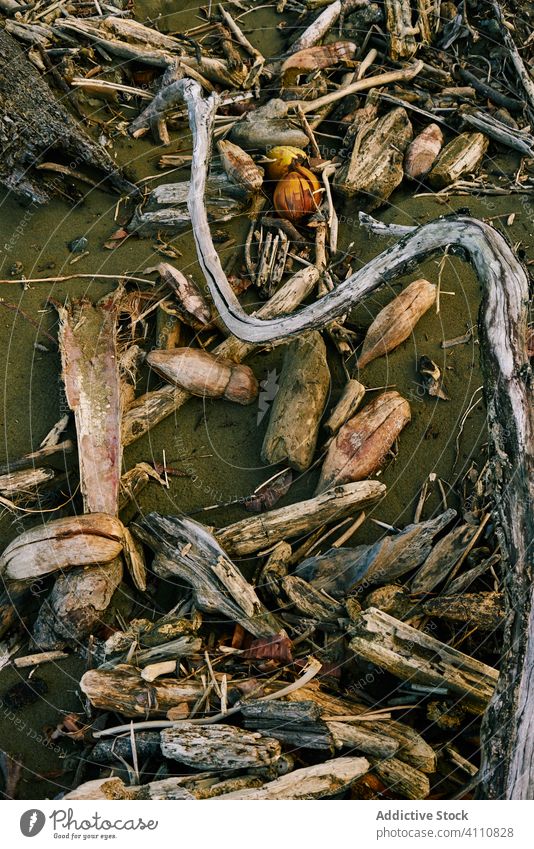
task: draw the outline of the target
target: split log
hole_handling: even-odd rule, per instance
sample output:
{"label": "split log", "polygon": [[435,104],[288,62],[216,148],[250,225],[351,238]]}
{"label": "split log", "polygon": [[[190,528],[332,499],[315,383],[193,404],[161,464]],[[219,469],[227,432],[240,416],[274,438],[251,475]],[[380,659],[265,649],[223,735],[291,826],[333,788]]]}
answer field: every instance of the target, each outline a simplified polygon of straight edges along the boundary
{"label": "split log", "polygon": [[272,764],[280,757],[281,747],[279,741],[259,733],[253,733],[228,725],[199,726],[183,720],[177,727],[162,729],[161,734],[161,750],[164,757],[197,769],[224,769],[222,770],[256,768]]}
{"label": "split log", "polygon": [[262,458],[265,463],[275,464],[285,462],[298,471],[303,471],[309,467],[313,459],[321,420],[330,384],[330,374],[327,362],[325,345],[320,334],[315,331],[302,335],[288,346],[279,380],[279,387],[271,408],[268,426],[263,442]]}
{"label": "split log", "polygon": [[202,695],[204,691],[202,684],[189,680],[182,682],[176,679],[163,679],[152,682],[145,682],[135,667],[125,664],[110,670],[90,670],[83,675],[80,682],[80,689],[94,707],[119,713],[129,717],[165,716],[168,710],[184,702],[192,706]]}
{"label": "split log", "polygon": [[122,192],[137,192],[136,188],[124,178],[107,152],[99,145],[88,137],[63,106],[54,97],[48,86],[11,36],[3,28],[0,32],[0,64],[9,71],[2,74],[0,81],[0,137],[3,153],[0,163],[0,183],[18,198],[26,202],[41,204],[50,199],[46,188],[30,170],[45,155],[49,158],[52,151],[60,155],[66,155],[78,165],[84,164],[101,172],[114,188]]}
{"label": "split log", "polygon": [[369,770],[369,762],[364,758],[347,758],[332,759],[320,764],[296,770],[264,785],[260,788],[235,792],[216,797],[216,800],[283,800],[300,799],[305,800],[327,798],[341,794]]}
{"label": "split log", "polygon": [[163,517],[156,513],[151,513],[134,524],[131,528],[139,538],[153,549],[156,555],[152,567],[155,573],[163,578],[180,578],[192,586],[196,605],[201,610],[211,613],[218,612],[239,623],[247,630],[258,637],[275,636],[281,631],[281,627],[274,616],[267,611],[252,588],[226,554],[219,543],[205,527],[189,519],[174,517]]}
{"label": "split log", "polygon": [[499,673],[494,669],[460,652],[391,616],[374,608],[364,610],[352,629],[353,637],[350,643],[351,650],[358,656],[384,669],[402,680],[408,680],[422,685],[443,687],[460,698],[467,709],[476,714],[482,713],[486,708],[495,688]]}
{"label": "split log", "polygon": [[362,481],[332,488],[309,500],[264,513],[260,516],[242,520],[214,532],[218,543],[232,556],[245,556],[267,548],[287,538],[291,538],[310,531],[323,524],[339,520],[379,500],[385,493],[385,486],[377,481]]}

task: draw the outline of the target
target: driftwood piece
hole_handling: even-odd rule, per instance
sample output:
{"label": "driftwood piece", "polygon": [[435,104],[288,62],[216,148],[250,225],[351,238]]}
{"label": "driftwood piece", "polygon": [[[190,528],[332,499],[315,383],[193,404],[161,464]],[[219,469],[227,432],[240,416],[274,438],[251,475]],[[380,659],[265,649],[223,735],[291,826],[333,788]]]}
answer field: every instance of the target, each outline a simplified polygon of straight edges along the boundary
{"label": "driftwood piece", "polygon": [[345,791],[369,769],[369,762],[364,758],[352,758],[348,757],[332,759],[320,764],[296,770],[264,785],[260,788],[234,792],[217,797],[216,800],[283,800],[298,799],[305,800],[327,798],[338,795]]}
{"label": "driftwood piece", "polygon": [[[91,752],[91,761],[98,764],[110,764],[118,767],[117,761],[125,760],[129,763],[133,763],[132,735],[121,737],[98,740]],[[138,759],[142,761],[150,757],[161,755],[160,742],[160,734],[156,731],[135,731],[135,747]]]}
{"label": "driftwood piece", "polygon": [[262,604],[251,586],[228,557],[217,539],[213,537],[205,527],[189,519],[181,519],[177,517],[164,517],[152,512],[131,526],[137,536],[153,549],[156,555],[152,568],[161,578],[180,578],[192,586],[197,607],[206,612],[218,612],[239,623],[247,630],[259,637],[274,636],[280,632],[281,626]]}
{"label": "driftwood piece", "polygon": [[318,705],[313,701],[303,702],[289,702],[285,701],[263,702],[258,701],[244,704],[241,711],[245,728],[257,730],[278,740],[286,745],[298,748],[306,748],[334,752],[334,740],[327,725],[321,719],[321,711]]}
{"label": "driftwood piece", "polygon": [[324,492],[312,499],[265,513],[260,516],[242,520],[215,532],[215,536],[220,545],[232,556],[244,556],[268,548],[284,539],[293,537],[310,531],[322,524],[341,519],[366,506],[379,500],[385,493],[385,486],[376,481],[361,481],[359,482],[335,487]]}
{"label": "driftwood piece", "polygon": [[334,435],[346,421],[353,417],[362,401],[366,391],[365,386],[355,379],[349,379],[338,402],[330,414],[324,425],[327,432]]}
{"label": "driftwood piece", "polygon": [[302,148],[308,144],[308,137],[299,126],[289,121],[287,117],[289,109],[288,103],[280,99],[273,98],[265,105],[244,116],[242,120],[234,124],[230,132],[230,137],[233,142],[246,150],[257,149],[265,149],[279,145],[285,145]]}
{"label": "driftwood piece", "polygon": [[79,165],[84,164],[101,172],[115,188],[122,192],[137,192],[136,188],[124,178],[107,152],[99,145],[88,137],[63,106],[55,98],[45,82],[11,36],[4,30],[0,30],[0,64],[10,72],[2,74],[0,81],[0,141],[3,151],[0,167],[0,182],[19,199],[36,204],[45,203],[49,198],[46,187],[38,181],[31,169],[45,153],[48,158],[55,151],[68,156]]}
{"label": "driftwood piece", "polygon": [[408,58],[414,55],[418,46],[415,35],[419,33],[419,27],[413,25],[412,18],[412,9],[409,0],[385,0],[386,18],[386,22],[389,35],[389,49],[390,55],[393,60],[397,60],[400,58]]}
{"label": "driftwood piece", "polygon": [[111,670],[90,670],[83,675],[80,682],[80,689],[86,695],[93,706],[105,710],[111,710],[130,717],[164,716],[169,709],[182,703],[193,704],[199,699],[203,692],[202,685],[192,680],[181,682],[176,679],[160,679],[151,683],[144,681],[137,669],[124,663]]}
{"label": "driftwood piece", "polygon": [[415,576],[410,585],[412,593],[427,593],[432,591],[439,583],[445,579],[478,531],[478,527],[470,525],[463,524],[452,531],[436,543],[425,562]]}
{"label": "driftwood piece", "polygon": [[269,421],[262,448],[262,458],[264,462],[274,464],[285,462],[298,471],[303,471],[309,467],[313,459],[321,420],[330,384],[330,374],[326,357],[326,347],[320,334],[315,331],[302,335],[289,345],[285,355],[283,367],[279,379],[279,388],[271,408]]}
{"label": "driftwood piece", "polygon": [[390,792],[403,799],[424,799],[429,795],[430,787],[428,776],[422,772],[396,758],[377,761],[372,760],[374,773],[382,780]]}
{"label": "driftwood piece", "polygon": [[534,159],[534,135],[524,130],[517,130],[505,124],[487,112],[474,108],[462,108],[460,114],[463,122],[478,131],[498,142],[529,157]]}
{"label": "driftwood piece", "polygon": [[421,606],[422,611],[429,616],[466,624],[470,628],[476,628],[483,631],[493,631],[504,624],[504,601],[503,594],[498,592],[481,592],[479,593],[465,593],[461,595],[447,595],[426,601]]}
{"label": "driftwood piece", "polygon": [[200,726],[184,721],[174,728],[166,728],[161,731],[161,750],[164,757],[197,769],[242,769],[262,767],[274,763],[282,753],[280,743],[273,738],[227,725]]}
{"label": "driftwood piece", "polygon": [[450,692],[461,698],[467,709],[476,714],[484,712],[495,688],[499,673],[494,669],[454,649],[434,638],[374,608],[364,610],[354,626],[350,647],[356,655],[383,668],[400,679],[423,685],[444,687]]}
{"label": "driftwood piece", "polygon": [[[137,400],[122,418],[122,440],[124,445],[128,445],[143,435],[152,427],[177,410],[191,397],[189,393],[171,386],[166,386],[162,389],[148,393]],[[257,312],[257,316],[268,318],[293,311],[312,291],[319,277],[319,272],[314,266],[310,266],[292,276]],[[231,336],[214,349],[214,354],[240,362],[254,350],[255,346]]]}
{"label": "driftwood piece", "polygon": [[[339,733],[341,743],[345,737],[348,741],[352,733],[350,729],[354,727],[381,739],[386,738],[390,748],[396,747],[396,757],[423,772],[432,773],[436,768],[436,754],[430,745],[413,729],[404,723],[388,719],[364,719],[360,722],[343,722],[350,716],[352,720],[359,715],[366,715],[370,709],[351,699],[334,696],[320,690],[316,684],[312,683],[291,694],[288,698],[292,701],[312,700],[320,706],[324,721],[328,724],[334,723],[334,738]],[[370,745],[380,745],[379,741],[371,737]],[[343,729],[337,727],[342,725],[347,727]]]}
{"label": "driftwood piece", "polygon": [[399,748],[399,744],[388,736],[371,731],[367,728],[367,723],[353,723],[333,721],[328,721],[326,725],[332,735],[334,743],[337,748],[348,748],[370,757],[391,758],[396,754]]}
{"label": "driftwood piece", "polygon": [[453,183],[465,174],[474,173],[482,160],[488,146],[488,138],[481,133],[462,133],[453,139],[442,151],[437,161],[428,175],[428,181],[435,189],[441,189]]}
{"label": "driftwood piece", "polygon": [[83,569],[75,569],[58,577],[50,594],[41,606],[33,631],[33,641],[43,649],[57,649],[68,645],[79,646],[84,639],[103,625],[103,617],[115,592],[121,583],[123,572],[122,558],[118,557],[108,564],[97,566],[92,565]]}
{"label": "driftwood piece", "polygon": [[18,494],[22,494],[34,491],[42,485],[50,481],[55,477],[55,473],[53,469],[40,467],[36,468],[16,471],[0,475],[0,493],[5,496],[11,497]]}
{"label": "driftwood piece", "polygon": [[0,476],[9,475],[27,468],[36,466],[37,464],[46,460],[50,457],[60,453],[69,454],[73,449],[74,445],[71,440],[65,440],[63,441],[48,445],[44,445],[35,451],[31,452],[13,460],[10,460],[4,464],[0,465]]}
{"label": "driftwood piece", "polygon": [[64,306],[56,304],[60,320],[59,341],[62,360],[62,374],[68,404],[75,416],[81,489],[85,513],[100,512],[114,515],[117,511],[122,451],[120,435],[120,384],[116,343],[117,309],[121,294],[120,290],[115,295],[106,297],[95,306],[86,299]]}
{"label": "driftwood piece", "polygon": [[344,424],[330,444],[322,466],[320,478],[315,492],[319,493],[332,486],[354,481],[360,481],[376,473],[384,461],[393,444],[403,429],[411,419],[410,404],[397,392],[393,390],[384,392],[374,399],[350,420]]}
{"label": "driftwood piece", "polygon": [[281,586],[292,604],[305,616],[318,620],[332,620],[342,616],[343,612],[341,605],[323,591],[318,590],[297,575],[288,575],[282,579]]}
{"label": "driftwood piece", "polygon": [[375,206],[387,199],[402,180],[404,175],[403,164],[404,153],[412,138],[412,127],[404,108],[396,108],[366,127],[357,135],[351,157],[347,165],[342,167],[336,175],[334,187],[344,195],[350,197],[362,193],[371,197]]}

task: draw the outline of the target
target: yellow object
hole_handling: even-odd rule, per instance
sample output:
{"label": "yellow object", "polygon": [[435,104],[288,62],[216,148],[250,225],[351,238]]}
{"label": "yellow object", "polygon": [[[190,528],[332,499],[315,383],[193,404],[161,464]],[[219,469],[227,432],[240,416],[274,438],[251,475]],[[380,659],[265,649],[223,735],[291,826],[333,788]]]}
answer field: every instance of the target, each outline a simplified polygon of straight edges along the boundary
{"label": "yellow object", "polygon": [[267,165],[267,174],[269,179],[278,181],[286,175],[294,163],[306,159],[306,154],[303,150],[296,147],[288,146],[275,146],[268,151],[267,158],[270,160]]}
{"label": "yellow object", "polygon": [[308,169],[300,165],[295,165],[278,183],[275,189],[273,198],[275,210],[280,217],[295,222],[316,211],[320,203],[321,187],[315,175]]}

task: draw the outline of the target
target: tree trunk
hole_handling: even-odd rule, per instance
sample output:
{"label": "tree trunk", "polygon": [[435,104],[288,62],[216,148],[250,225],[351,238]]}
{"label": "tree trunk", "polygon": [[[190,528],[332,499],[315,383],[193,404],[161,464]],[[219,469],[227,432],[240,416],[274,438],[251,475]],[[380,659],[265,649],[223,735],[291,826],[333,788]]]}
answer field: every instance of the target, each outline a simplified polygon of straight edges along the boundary
{"label": "tree trunk", "polygon": [[90,139],[63,106],[56,100],[48,86],[9,34],[0,28],[0,64],[3,69],[0,79],[0,144],[3,153],[0,163],[0,183],[22,200],[31,203],[45,203],[49,197],[46,187],[37,180],[31,169],[44,154],[49,160],[51,151],[56,151],[62,158],[68,157],[72,168],[78,168],[81,163],[101,171],[113,186],[120,191],[130,192],[136,188],[122,177],[113,161],[104,149]]}

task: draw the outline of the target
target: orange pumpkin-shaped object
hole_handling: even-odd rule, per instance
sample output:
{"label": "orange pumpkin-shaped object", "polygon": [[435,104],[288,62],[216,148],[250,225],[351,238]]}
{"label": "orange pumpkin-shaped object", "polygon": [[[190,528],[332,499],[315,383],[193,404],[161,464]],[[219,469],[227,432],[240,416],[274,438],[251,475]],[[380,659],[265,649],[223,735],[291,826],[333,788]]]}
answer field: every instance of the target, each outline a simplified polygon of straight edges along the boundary
{"label": "orange pumpkin-shaped object", "polygon": [[298,222],[318,209],[322,190],[316,176],[308,169],[300,165],[295,165],[284,178],[279,181],[275,189],[273,198],[275,209],[279,217],[289,220],[294,223]]}

